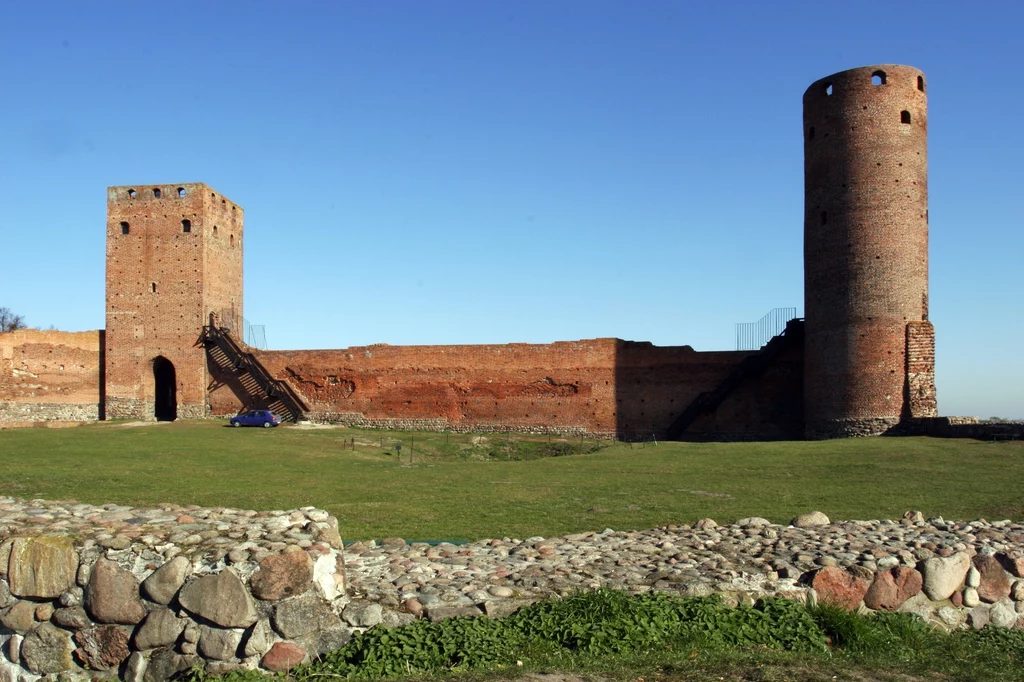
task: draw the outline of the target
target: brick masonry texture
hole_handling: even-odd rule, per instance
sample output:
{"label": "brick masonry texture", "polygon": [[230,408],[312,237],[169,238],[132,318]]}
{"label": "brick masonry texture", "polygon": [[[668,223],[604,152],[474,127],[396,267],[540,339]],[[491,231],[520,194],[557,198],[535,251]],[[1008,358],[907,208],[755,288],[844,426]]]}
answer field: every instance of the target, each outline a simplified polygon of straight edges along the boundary
{"label": "brick masonry texture", "polygon": [[925,77],[919,70],[894,64],[851,69],[814,82],[804,94],[805,204],[805,313],[806,317],[805,416],[808,437],[851,435],[850,424],[883,426],[897,421],[905,415],[907,324],[928,320],[927,102]]}
{"label": "brick masonry texture", "polygon": [[94,331],[84,332],[45,331],[26,329],[0,335],[0,422],[67,421],[85,421],[100,419],[101,403],[101,355],[102,332]]}
{"label": "brick masonry texture", "polygon": [[[598,339],[547,344],[448,346],[398,346],[380,345],[316,351],[253,351],[274,377],[287,381],[309,404],[314,419],[366,426],[484,431],[501,430],[617,435],[621,437],[660,435],[699,393],[713,389],[749,352],[696,352],[690,346],[664,347],[615,339]],[[750,411],[738,408],[729,416],[703,426],[713,432],[752,432]],[[210,394],[213,413],[232,414],[242,406],[241,397],[228,390]],[[788,371],[780,373],[782,386],[775,394],[798,391]],[[765,388],[781,382],[770,376],[764,380]]]}
{"label": "brick masonry texture", "polygon": [[909,322],[907,326],[907,408],[910,418],[937,417],[937,408],[935,378],[935,344],[934,327],[929,321]]}
{"label": "brick masonry texture", "polygon": [[204,349],[194,345],[212,312],[223,325],[238,328],[242,315],[242,209],[204,184],[116,186],[108,189],[107,246],[107,392],[110,417],[152,418],[155,399],[154,359],[163,358],[172,363],[176,380],[177,417],[207,415],[206,389],[209,382]]}

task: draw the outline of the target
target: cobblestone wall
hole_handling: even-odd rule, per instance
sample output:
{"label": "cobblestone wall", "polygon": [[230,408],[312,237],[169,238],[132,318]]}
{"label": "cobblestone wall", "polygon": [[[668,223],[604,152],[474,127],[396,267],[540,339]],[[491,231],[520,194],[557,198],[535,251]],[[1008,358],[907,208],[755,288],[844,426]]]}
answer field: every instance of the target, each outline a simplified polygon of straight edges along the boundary
{"label": "cobblestone wall", "polygon": [[908,612],[942,628],[1024,627],[1024,524],[1001,521],[953,522],[908,511],[901,519],[833,522],[818,511],[801,515],[785,526],[754,516],[723,526],[710,519],[641,531],[601,531],[555,537],[484,539],[464,545],[409,543],[399,538],[355,542],[343,549],[335,518],[316,508],[266,512],[170,505],[146,508],[0,498],[0,679],[4,682],[71,681],[118,677],[129,682],[161,682],[194,667],[215,675],[242,669],[281,672],[345,645],[355,633],[374,626],[391,627],[409,624],[418,618],[503,617],[539,599],[604,587],[639,593],[655,590],[686,596],[718,595],[733,606],[767,596],[834,604],[845,608]]}

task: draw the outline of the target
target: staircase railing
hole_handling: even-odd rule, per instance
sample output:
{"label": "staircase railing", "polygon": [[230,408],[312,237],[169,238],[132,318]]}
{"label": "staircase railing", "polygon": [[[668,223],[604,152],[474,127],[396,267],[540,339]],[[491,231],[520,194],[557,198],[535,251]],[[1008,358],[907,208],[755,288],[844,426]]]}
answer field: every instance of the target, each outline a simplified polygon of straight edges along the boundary
{"label": "staircase railing", "polygon": [[672,423],[666,433],[666,438],[672,440],[679,438],[700,415],[715,409],[742,383],[748,378],[763,373],[777,356],[803,335],[803,319],[794,318],[788,321],[781,334],[776,335],[756,353],[745,357],[738,366],[723,379],[715,389],[700,393]]}
{"label": "staircase railing", "polygon": [[216,326],[211,319],[211,324],[204,327],[199,342],[208,349],[214,345],[221,350],[236,373],[247,373],[256,383],[267,398],[279,400],[290,413],[287,417],[294,421],[300,419],[309,409],[304,402],[287,383],[274,378],[258,360],[250,353],[241,348],[226,328]]}

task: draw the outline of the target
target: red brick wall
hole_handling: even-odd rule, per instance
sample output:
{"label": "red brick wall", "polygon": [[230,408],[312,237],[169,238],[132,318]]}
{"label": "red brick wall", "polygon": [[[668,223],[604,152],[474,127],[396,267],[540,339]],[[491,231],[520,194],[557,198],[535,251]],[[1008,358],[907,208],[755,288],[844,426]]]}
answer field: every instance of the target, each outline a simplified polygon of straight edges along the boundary
{"label": "red brick wall", "polygon": [[662,434],[700,393],[713,390],[751,351],[696,352],[689,346],[661,347],[645,342],[618,341],[619,348],[616,366],[616,386],[617,426],[619,434],[626,438],[643,438]]}
{"label": "red brick wall", "polygon": [[[806,326],[805,400],[808,437],[820,437],[877,433],[897,423],[904,413],[906,324],[927,319],[928,217],[927,190],[927,104],[924,77],[919,70],[904,66],[884,65],[845,71],[815,82],[804,94],[805,188],[805,304]],[[873,85],[872,75],[883,72],[885,84]]]}
{"label": "red brick wall", "polygon": [[56,420],[80,421],[99,418],[101,407],[101,331],[74,332],[26,330],[0,334],[0,422],[26,422]]}
{"label": "red brick wall", "polygon": [[714,412],[698,418],[688,431],[688,437],[697,440],[801,440],[804,432],[803,377],[804,343],[796,341],[774,360],[762,374],[751,378],[730,394]]}
{"label": "red brick wall", "polygon": [[[668,347],[610,339],[552,343],[464,346],[399,346],[379,345],[333,350],[301,351],[253,351],[273,376],[287,381],[305,398],[315,418],[362,425],[419,428],[546,430],[614,434],[627,438],[643,438],[661,434],[699,393],[714,389],[749,352],[697,352],[688,346]],[[773,437],[782,437],[782,426],[765,424],[771,416],[799,430],[800,354],[780,362],[781,369],[768,372],[747,397],[716,419],[713,429],[722,437],[730,433],[745,437],[759,429]],[[235,387],[227,380],[210,395],[213,412],[228,415],[243,406]],[[759,405],[755,415],[744,406]]]}
{"label": "red brick wall", "polygon": [[[160,355],[175,365],[178,416],[205,417],[207,375],[204,349],[193,346],[212,311],[231,319],[242,316],[242,210],[202,183],[175,185],[141,185],[108,188],[107,233],[107,413],[113,417],[153,418],[154,385],[153,362]],[[184,231],[184,220],[189,221],[189,232]],[[122,224],[128,224],[128,234],[123,233]]]}

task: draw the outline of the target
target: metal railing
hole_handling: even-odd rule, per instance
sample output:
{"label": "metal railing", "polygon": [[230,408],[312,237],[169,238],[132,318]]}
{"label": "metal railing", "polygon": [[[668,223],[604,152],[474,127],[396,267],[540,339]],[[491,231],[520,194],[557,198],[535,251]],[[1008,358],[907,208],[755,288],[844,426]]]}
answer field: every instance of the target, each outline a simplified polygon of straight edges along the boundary
{"label": "metal railing", "polygon": [[243,317],[242,322],[243,341],[247,346],[261,350],[266,350],[267,346],[265,332],[265,325],[255,325],[251,324]]}
{"label": "metal railing", "polygon": [[791,307],[773,309],[756,322],[736,324],[736,350],[758,350],[785,330],[788,322],[796,317],[796,307]]}

